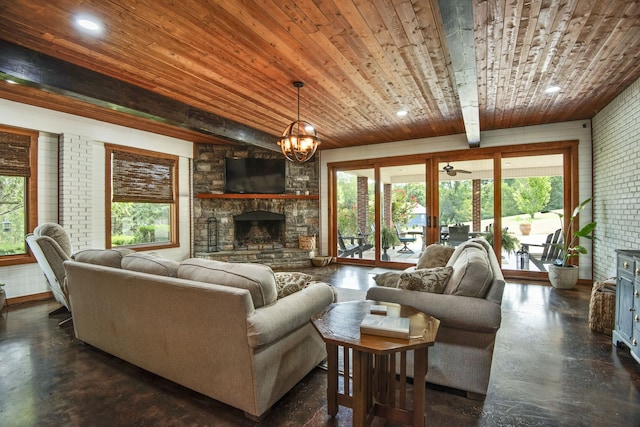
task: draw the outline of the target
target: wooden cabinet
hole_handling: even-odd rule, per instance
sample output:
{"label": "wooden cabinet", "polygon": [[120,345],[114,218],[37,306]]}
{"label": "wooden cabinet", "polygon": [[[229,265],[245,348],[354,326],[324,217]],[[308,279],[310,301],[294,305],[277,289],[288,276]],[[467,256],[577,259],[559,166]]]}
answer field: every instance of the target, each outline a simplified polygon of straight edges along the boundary
{"label": "wooden cabinet", "polygon": [[613,344],[617,346],[621,343],[625,344],[630,350],[633,357],[640,363],[640,251],[622,250],[617,250],[617,269],[616,304],[615,324],[612,336]]}

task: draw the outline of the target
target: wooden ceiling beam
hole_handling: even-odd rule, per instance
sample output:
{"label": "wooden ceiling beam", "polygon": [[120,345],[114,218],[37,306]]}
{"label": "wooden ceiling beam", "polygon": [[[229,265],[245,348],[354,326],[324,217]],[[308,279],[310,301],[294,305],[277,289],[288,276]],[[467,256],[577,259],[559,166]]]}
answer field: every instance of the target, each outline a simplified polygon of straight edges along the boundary
{"label": "wooden ceiling beam", "polygon": [[471,147],[476,147],[480,145],[480,122],[478,88],[478,78],[475,45],[474,30],[473,7],[472,0],[439,0],[440,11],[444,26],[448,50],[453,70],[453,73],[468,142]]}
{"label": "wooden ceiling beam", "polygon": [[160,123],[167,124],[233,142],[257,146],[274,151],[280,150],[276,142],[278,137],[231,120],[188,105],[142,88],[52,57],[0,40],[0,79],[13,81],[21,85],[64,96],[118,112],[123,112]]}

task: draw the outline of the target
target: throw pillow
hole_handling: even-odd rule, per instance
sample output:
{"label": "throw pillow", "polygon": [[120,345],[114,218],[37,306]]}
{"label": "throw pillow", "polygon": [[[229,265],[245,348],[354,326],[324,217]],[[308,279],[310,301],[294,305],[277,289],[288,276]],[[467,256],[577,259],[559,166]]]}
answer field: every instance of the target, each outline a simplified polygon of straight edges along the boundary
{"label": "throw pillow", "polygon": [[481,248],[469,245],[459,255],[453,266],[454,271],[450,280],[444,293],[454,295],[484,298],[485,295],[493,280],[493,273],[485,248]]}
{"label": "throw pillow", "polygon": [[127,255],[122,258],[121,265],[123,269],[140,272],[171,277],[177,277],[177,272],[179,263],[175,261],[164,258],[154,253],[136,253]]}
{"label": "throw pillow", "polygon": [[278,299],[285,297],[301,290],[308,286],[312,279],[311,275],[299,272],[275,272],[274,274],[276,279],[277,295]]}
{"label": "throw pillow", "polygon": [[374,280],[378,286],[389,287],[397,288],[401,273],[393,272],[386,272],[375,276]]}
{"label": "throw pillow", "polygon": [[437,268],[419,269],[409,273],[408,272],[400,274],[400,279],[398,283],[398,288],[408,290],[418,291],[442,294],[453,272],[453,267],[435,267]]}
{"label": "throw pillow", "polygon": [[416,266],[417,269],[444,267],[451,257],[455,249],[453,246],[446,246],[439,244],[432,244],[427,247],[419,259]]}

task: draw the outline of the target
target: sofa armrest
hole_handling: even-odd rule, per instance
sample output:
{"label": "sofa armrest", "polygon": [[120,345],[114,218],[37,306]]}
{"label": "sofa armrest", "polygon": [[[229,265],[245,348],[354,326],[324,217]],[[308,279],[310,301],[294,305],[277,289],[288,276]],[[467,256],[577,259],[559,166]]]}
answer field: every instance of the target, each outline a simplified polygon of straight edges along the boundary
{"label": "sofa armrest", "polygon": [[494,332],[499,329],[501,321],[501,306],[493,302],[480,298],[450,295],[438,294],[416,291],[403,290],[395,288],[379,287],[373,287],[368,290],[366,298],[372,300],[391,302],[413,307],[440,320],[442,326],[472,331],[487,332]]}
{"label": "sofa armrest", "polygon": [[273,342],[309,322],[311,317],[333,302],[334,294],[330,285],[322,282],[317,282],[302,290],[280,299],[276,303],[256,309],[252,315],[247,318],[248,341],[250,346],[254,348]]}

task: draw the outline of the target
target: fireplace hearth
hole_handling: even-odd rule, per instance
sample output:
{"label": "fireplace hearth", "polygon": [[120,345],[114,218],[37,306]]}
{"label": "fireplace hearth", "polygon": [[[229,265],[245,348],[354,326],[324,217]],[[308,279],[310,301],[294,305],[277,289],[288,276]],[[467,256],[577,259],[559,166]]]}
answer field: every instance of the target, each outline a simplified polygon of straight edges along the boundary
{"label": "fireplace hearth", "polygon": [[271,212],[258,210],[243,213],[233,217],[234,231],[234,250],[240,250],[280,249],[284,247],[285,235],[285,215]]}

